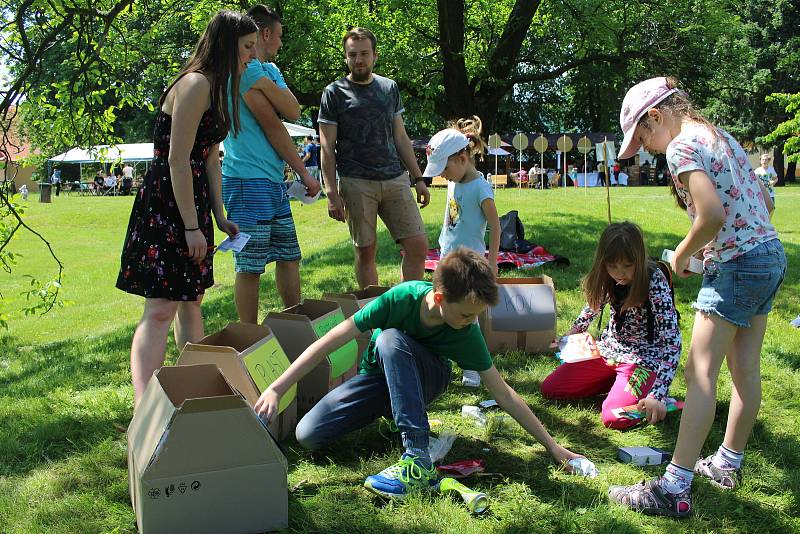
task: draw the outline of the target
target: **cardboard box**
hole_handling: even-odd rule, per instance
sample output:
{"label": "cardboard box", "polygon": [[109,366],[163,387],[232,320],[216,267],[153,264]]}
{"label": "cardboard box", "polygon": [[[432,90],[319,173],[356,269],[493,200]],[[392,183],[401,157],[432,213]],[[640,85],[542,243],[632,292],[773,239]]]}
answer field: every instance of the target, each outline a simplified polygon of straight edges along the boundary
{"label": "cardboard box", "polygon": [[363,289],[342,293],[327,293],[323,295],[323,299],[335,302],[340,306],[344,314],[345,318],[349,318],[371,301],[383,294],[391,288],[387,286],[380,286],[370,285]]}
{"label": "cardboard box", "polygon": [[288,528],[287,460],[278,445],[243,397],[235,391],[215,365],[163,367],[154,373],[138,406],[128,430],[128,461],[131,498],[139,530],[142,534],[184,532],[202,533],[231,532],[260,532]]}
{"label": "cardboard box", "polygon": [[[391,288],[387,286],[378,286],[370,285],[363,289],[344,293],[327,293],[323,295],[323,299],[333,301],[340,305],[345,317],[348,318],[352,316],[367,304],[383,294]],[[356,337],[359,358],[368,347],[372,336],[372,330],[367,330]]]}
{"label": "cardboard box", "polygon": [[[185,346],[176,365],[215,364],[220,368],[228,381],[243,395],[250,405],[254,406],[262,392],[291,365],[286,354],[277,339],[268,327],[261,325],[238,323],[231,323],[221,330],[204,338],[195,344],[189,343]],[[296,403],[297,387],[293,385],[282,398],[278,416],[272,419],[269,426],[272,434],[282,441],[293,433],[297,423],[297,412]]]}
{"label": "cardboard box", "polygon": [[670,460],[672,456],[671,452],[659,448],[649,447],[624,447],[618,449],[618,459],[624,463],[631,463],[638,466],[659,465]]}
{"label": "cardboard box", "polygon": [[554,284],[550,277],[544,275],[540,277],[518,278],[498,278],[499,298],[498,304],[488,309],[480,318],[481,329],[490,352],[499,352],[508,350],[519,349],[529,352],[544,352],[553,351],[551,344],[556,336],[557,309]]}
{"label": "cardboard box", "polygon": [[[303,351],[337,325],[345,320],[343,312],[337,303],[325,300],[305,299],[302,303],[279,312],[269,312],[263,323],[272,330],[284,349],[290,361],[296,360]],[[299,381],[297,393],[297,405],[298,417],[302,417],[329,391],[356,374],[357,366],[358,353],[356,340],[352,340],[326,357],[317,367]]]}

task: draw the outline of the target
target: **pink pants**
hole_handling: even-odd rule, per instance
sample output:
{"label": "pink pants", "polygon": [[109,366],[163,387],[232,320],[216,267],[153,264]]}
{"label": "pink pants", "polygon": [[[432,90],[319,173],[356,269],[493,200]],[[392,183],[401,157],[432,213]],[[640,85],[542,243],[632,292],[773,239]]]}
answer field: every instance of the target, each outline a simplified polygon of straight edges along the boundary
{"label": "pink pants", "polygon": [[612,413],[613,409],[637,403],[649,393],[657,374],[635,364],[622,363],[610,365],[600,358],[582,362],[562,364],[541,383],[541,391],[545,397],[553,399],[571,399],[593,396],[608,392],[608,395],[602,405],[602,421],[607,428],[624,429],[635,425],[639,421],[615,417]]}

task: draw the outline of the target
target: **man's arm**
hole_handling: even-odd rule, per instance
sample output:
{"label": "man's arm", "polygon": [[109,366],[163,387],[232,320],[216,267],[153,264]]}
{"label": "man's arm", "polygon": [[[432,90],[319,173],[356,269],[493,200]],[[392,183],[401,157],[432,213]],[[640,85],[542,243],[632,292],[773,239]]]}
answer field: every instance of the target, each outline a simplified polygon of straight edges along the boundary
{"label": "man's arm", "polygon": [[421,177],[422,173],[419,168],[413,149],[411,141],[405,129],[403,119],[401,114],[397,114],[394,118],[393,123],[393,131],[394,143],[398,154],[403,164],[408,171],[414,184],[417,194],[417,200],[423,209],[430,201],[430,195],[426,184],[423,180],[417,181],[417,179]]}
{"label": "man's arm", "polygon": [[256,89],[261,91],[267,98],[277,112],[288,120],[294,121],[300,118],[300,109],[299,104],[296,98],[288,88],[284,89],[281,88],[266,76],[263,76],[255,83],[251,89]]}
{"label": "man's arm", "polygon": [[322,174],[328,200],[328,208],[329,216],[334,219],[340,221],[345,221],[345,213],[344,204],[338,192],[338,186],[336,176],[336,157],[335,150],[337,138],[338,127],[336,124],[320,123],[320,154]]}
{"label": "man's arm", "polygon": [[278,154],[301,178],[308,191],[308,196],[314,196],[319,190],[320,186],[318,181],[311,176],[296,151],[296,147],[270,102],[260,90],[252,88],[243,95],[243,100],[258,122],[270,143]]}

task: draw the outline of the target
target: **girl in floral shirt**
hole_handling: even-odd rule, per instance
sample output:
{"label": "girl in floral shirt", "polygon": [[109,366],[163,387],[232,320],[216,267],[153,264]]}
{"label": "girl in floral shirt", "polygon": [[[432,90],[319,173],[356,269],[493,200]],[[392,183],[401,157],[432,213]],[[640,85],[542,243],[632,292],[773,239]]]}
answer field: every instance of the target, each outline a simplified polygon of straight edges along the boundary
{"label": "girl in floral shirt", "polygon": [[[754,173],[742,148],[728,133],[713,126],[692,107],[687,94],[678,89],[675,79],[661,77],[641,82],[627,92],[619,118],[625,135],[620,151],[620,158],[632,157],[642,145],[646,151],[666,154],[675,194],[691,219],[691,229],[676,248],[671,267],[678,276],[689,276],[688,263],[692,255],[702,251],[704,266],[702,286],[693,307],[697,310],[686,368],[687,393],[674,455],[663,476],[632,486],[615,486],[609,489],[609,498],[633,509],[652,514],[686,517],[691,514],[691,486],[695,473],[726,489],[740,485],[743,452],[761,403],[760,354],[767,323],[767,315],[786,271],[786,259],[782,245],[769,219],[772,203],[764,186]],[[697,461],[714,419],[716,403],[716,381],[725,358],[733,383],[725,437],[718,451]]]}
{"label": "girl in floral shirt", "polygon": [[583,289],[588,303],[567,335],[585,332],[595,317],[607,302],[610,308],[610,320],[596,344],[602,358],[560,365],[541,385],[543,395],[549,398],[578,398],[608,393],[602,407],[602,420],[605,426],[618,429],[628,428],[638,421],[614,415],[615,408],[637,404],[651,423],[659,421],[666,415],[665,400],[680,358],[681,338],[671,291],[664,272],[648,259],[641,231],[635,224],[626,222],[609,225],[602,234],[595,254],[592,268],[583,281]]}

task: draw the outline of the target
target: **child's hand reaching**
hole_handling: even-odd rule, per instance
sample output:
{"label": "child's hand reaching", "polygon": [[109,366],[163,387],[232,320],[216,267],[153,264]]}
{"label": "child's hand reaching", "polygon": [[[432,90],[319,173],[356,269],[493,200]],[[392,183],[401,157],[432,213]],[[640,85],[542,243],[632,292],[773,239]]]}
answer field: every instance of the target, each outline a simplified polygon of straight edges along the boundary
{"label": "child's hand reaching", "polygon": [[638,410],[644,412],[646,420],[651,424],[656,423],[664,419],[667,413],[667,408],[665,404],[653,398],[646,397],[640,400],[637,404]]}
{"label": "child's hand reaching", "polygon": [[274,415],[278,413],[281,395],[279,394],[270,387],[268,387],[260,396],[254,407],[256,413],[264,422],[268,424]]}
{"label": "child's hand reaching", "polygon": [[585,457],[583,455],[575,453],[558,444],[554,444],[554,448],[548,451],[551,456],[557,464],[562,465],[566,471],[572,474],[572,467],[567,463],[572,459]]}

